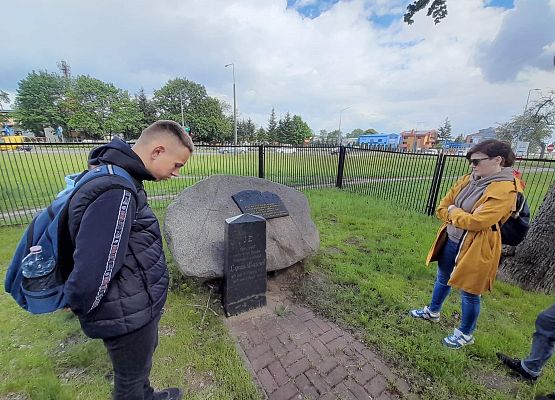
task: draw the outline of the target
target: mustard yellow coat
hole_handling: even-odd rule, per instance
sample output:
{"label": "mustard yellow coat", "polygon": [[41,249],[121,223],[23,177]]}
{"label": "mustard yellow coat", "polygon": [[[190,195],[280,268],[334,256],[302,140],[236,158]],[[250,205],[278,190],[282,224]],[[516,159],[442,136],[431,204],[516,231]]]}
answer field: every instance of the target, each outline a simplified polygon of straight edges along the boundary
{"label": "mustard yellow coat", "polygon": [[[476,203],[470,214],[461,209],[456,209],[448,213],[448,207],[454,203],[455,199],[460,192],[470,182],[470,175],[465,175],[457,181],[440,203],[435,214],[445,223],[440,227],[435,241],[427,257],[426,265],[433,261],[437,261],[439,252],[443,246],[447,238],[446,226],[450,223],[466,231],[462,238],[452,274],[448,283],[452,287],[460,289],[470,293],[478,295],[491,290],[497,273],[502,249],[500,229],[500,224],[506,221],[516,209],[516,201],[517,191],[521,193],[523,189],[521,180],[492,182],[487,187],[482,196]],[[496,227],[495,231],[492,226]]]}

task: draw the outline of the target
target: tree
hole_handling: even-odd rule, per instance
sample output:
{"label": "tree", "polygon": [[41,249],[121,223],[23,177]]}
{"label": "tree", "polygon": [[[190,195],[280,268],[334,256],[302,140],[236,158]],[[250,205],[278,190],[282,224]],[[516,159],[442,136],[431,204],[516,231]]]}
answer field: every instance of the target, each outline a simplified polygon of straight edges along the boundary
{"label": "tree", "polygon": [[250,118],[247,120],[242,120],[238,122],[237,127],[237,131],[238,141],[242,143],[246,142],[250,143],[256,141],[256,128],[254,124]]}
{"label": "tree", "polygon": [[364,134],[378,134],[378,131],[372,128],[371,128],[364,130]]}
{"label": "tree", "polygon": [[256,142],[259,143],[268,143],[268,136],[266,130],[262,127],[260,127],[256,132]]}
{"label": "tree", "polygon": [[184,124],[191,128],[191,134],[195,140],[205,142],[222,141],[230,139],[232,134],[229,119],[225,116],[223,112],[226,107],[225,103],[218,100],[207,95],[206,90],[202,85],[188,80],[184,78],[177,78],[168,81],[163,87],[155,91],[153,100],[160,118],[182,122],[181,105],[183,105],[183,114]]}
{"label": "tree", "polygon": [[141,121],[141,125],[143,128],[151,124],[157,120],[157,112],[155,104],[147,98],[143,88],[141,88],[139,92],[135,95],[135,101],[139,109],[143,116]]}
{"label": "tree", "polygon": [[284,144],[287,143],[292,143],[292,139],[294,135],[295,126],[289,112],[287,112],[283,119],[279,119],[276,131],[276,136],[277,142]]}
{"label": "tree", "polygon": [[[427,12],[427,16],[431,16],[433,19],[435,24],[439,23],[444,18],[447,16],[447,0],[433,0]],[[429,4],[431,0],[417,0],[407,6],[407,11],[404,15],[404,22],[410,25],[414,22],[413,18],[415,14],[425,8]]]}
{"label": "tree", "polygon": [[[10,101],[8,93],[4,92],[5,91],[0,90],[0,110],[2,110],[4,109],[2,105],[2,103],[10,104]],[[3,122],[7,121],[8,117],[4,114],[0,114],[0,123]]]}
{"label": "tree", "polygon": [[46,71],[33,71],[18,83],[18,89],[16,94],[15,103],[14,117],[22,128],[30,130],[37,133],[42,132],[44,127],[50,126],[54,127],[60,125],[66,127],[67,111],[65,107],[65,93],[67,89],[67,80],[54,73],[50,73]]}
{"label": "tree", "polygon": [[103,134],[110,132],[110,129],[116,126],[115,118],[110,124],[107,124],[112,111],[112,107],[116,106],[119,101],[123,101],[119,90],[113,85],[89,76],[78,76],[67,93],[67,98],[66,102],[69,113],[69,117],[67,121],[68,128],[85,133],[86,136],[98,139],[102,138]]}
{"label": "tree", "polygon": [[293,132],[288,143],[295,145],[299,145],[303,144],[306,139],[310,139],[313,135],[313,133],[308,124],[298,115],[294,115],[292,119],[293,127]]}
{"label": "tree", "polygon": [[463,135],[461,134],[460,134],[453,140],[458,143],[462,143],[465,142],[465,139]]}
{"label": "tree", "polygon": [[352,132],[348,133],[346,137],[349,138],[357,138],[364,134],[364,130],[357,128],[358,129],[354,129]]}
{"label": "tree", "polygon": [[[551,186],[543,202],[537,211],[533,219],[527,236],[523,242],[516,247],[513,256],[505,258],[500,267],[501,275],[504,280],[520,285],[524,289],[541,291],[551,293],[555,292],[555,260],[553,256],[553,245],[555,241],[555,181]],[[531,108],[531,114],[535,123],[541,124],[545,123],[552,128],[555,124],[555,114],[554,93],[552,92],[543,98]]]}
{"label": "tree", "polygon": [[127,91],[119,91],[115,100],[110,105],[110,109],[109,114],[105,122],[104,128],[111,133],[123,133],[126,140],[127,139],[135,139],[139,137],[144,125],[145,117],[140,108],[138,103],[131,99]]}
{"label": "tree", "polygon": [[522,141],[530,142],[529,151],[534,152],[538,149],[545,150],[545,140],[550,137],[555,126],[555,105],[554,107],[555,94],[552,92],[535,103],[523,114],[515,116],[509,121],[499,125],[496,131],[496,136],[501,140],[511,143]]}
{"label": "tree", "polygon": [[452,138],[451,133],[451,124],[448,118],[446,118],[443,126],[439,127],[437,131],[438,143],[440,145],[444,142],[451,139]]}
{"label": "tree", "polygon": [[0,90],[0,109],[4,110],[3,109],[2,103],[8,104],[9,106],[10,100],[8,93],[2,90]]}
{"label": "tree", "polygon": [[275,110],[276,109],[272,108],[268,123],[267,132],[266,130],[268,140],[270,143],[278,141],[277,138],[277,129],[278,123],[276,119]]}

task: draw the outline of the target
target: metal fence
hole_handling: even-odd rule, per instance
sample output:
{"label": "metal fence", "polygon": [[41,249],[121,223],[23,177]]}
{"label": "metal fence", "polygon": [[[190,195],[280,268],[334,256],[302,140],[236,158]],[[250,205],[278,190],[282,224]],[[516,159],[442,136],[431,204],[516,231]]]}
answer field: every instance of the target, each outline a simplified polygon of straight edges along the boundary
{"label": "metal fence", "polygon": [[[184,168],[180,177],[162,182],[144,182],[151,206],[155,208],[165,207],[185,188],[214,174],[257,176],[302,190],[337,187],[348,191],[394,202],[406,208],[432,215],[437,204],[457,178],[469,171],[468,164],[463,156],[400,151],[372,148],[313,146],[308,147],[274,146],[221,146],[198,145],[193,156]],[[64,176],[86,169],[89,151],[102,143],[35,143],[20,150],[0,151],[0,225],[15,225],[29,222],[36,213],[50,203],[55,196],[65,185]],[[517,159],[514,167],[522,172],[526,185],[525,191],[533,213],[541,203],[549,187],[555,180],[555,159]]]}

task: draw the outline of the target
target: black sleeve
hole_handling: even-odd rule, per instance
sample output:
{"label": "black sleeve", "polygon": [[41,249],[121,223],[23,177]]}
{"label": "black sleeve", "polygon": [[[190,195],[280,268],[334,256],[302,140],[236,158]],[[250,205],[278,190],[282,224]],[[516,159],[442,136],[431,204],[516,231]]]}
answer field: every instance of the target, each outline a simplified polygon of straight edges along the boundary
{"label": "black sleeve", "polygon": [[131,225],[134,219],[136,207],[134,196],[130,191],[118,188],[108,190],[95,199],[86,209],[83,215],[75,238],[74,267],[65,285],[65,290],[69,305],[73,312],[78,315],[83,315],[88,313],[98,306],[107,290],[112,279],[119,271],[124,261],[127,250]]}

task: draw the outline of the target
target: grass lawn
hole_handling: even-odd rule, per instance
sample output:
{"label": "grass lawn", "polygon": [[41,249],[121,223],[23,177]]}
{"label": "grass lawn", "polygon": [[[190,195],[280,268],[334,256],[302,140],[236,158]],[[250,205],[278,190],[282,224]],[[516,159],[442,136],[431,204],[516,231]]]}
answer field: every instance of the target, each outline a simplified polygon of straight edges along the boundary
{"label": "grass lawn", "polygon": [[[523,357],[529,348],[537,313],[552,303],[553,297],[524,291],[499,281],[491,294],[484,296],[475,344],[457,352],[444,348],[439,342],[458,324],[460,317],[460,301],[457,293],[452,293],[445,305],[439,324],[414,320],[408,316],[408,310],[428,303],[434,279],[434,268],[424,267],[424,259],[439,224],[435,219],[362,195],[332,189],[306,192],[321,236],[321,248],[317,256],[307,262],[308,274],[295,290],[322,314],[360,332],[367,342],[378,349],[386,360],[411,382],[415,391],[424,399],[531,399],[535,393],[555,390],[555,372],[552,361],[535,387],[511,378],[495,359],[495,351],[502,351]],[[81,333],[76,319],[67,311],[45,316],[31,316],[21,311],[6,293],[0,293],[0,366],[0,399],[10,393],[26,394],[32,399],[102,399],[108,397],[110,389],[110,364],[100,341],[86,339]],[[200,327],[203,312],[191,305],[205,304],[208,294],[206,290],[179,277],[172,266],[171,290],[160,328],[160,346],[155,354],[152,381],[155,386],[181,385],[188,389],[190,399],[255,399],[260,397],[227,334],[220,318],[207,312],[205,326]],[[2,276],[22,231],[21,227],[1,227],[0,232],[3,241],[0,251],[0,272]],[[157,212],[162,220],[165,213]]]}
{"label": "grass lawn", "polygon": [[[0,399],[65,400],[97,400],[110,398],[111,386],[111,365],[101,340],[89,340],[81,332],[78,321],[70,312],[59,311],[53,314],[33,316],[20,309],[8,294],[2,290],[0,294],[0,356]],[[171,289],[160,324],[160,342],[155,354],[151,382],[156,388],[180,385],[189,391],[185,399],[261,399],[260,395],[244,366],[219,317],[207,312],[202,326],[203,310],[192,305],[205,305],[209,296],[205,289],[184,280],[171,263],[170,256]],[[0,249],[0,274],[4,277],[6,268],[23,228],[18,227],[1,227],[0,235],[3,239]],[[163,218],[163,211],[158,215]]]}
{"label": "grass lawn", "polygon": [[[4,151],[0,154],[0,214],[18,210],[31,210],[45,207],[64,186],[63,176],[86,169],[87,154],[96,144],[80,144],[76,146],[35,146],[32,152]],[[374,150],[354,149],[346,153],[344,172],[344,187],[354,192],[369,193],[377,197],[393,201],[402,206],[421,212],[425,211],[438,156],[426,154],[394,153]],[[186,188],[211,175],[220,174],[258,176],[259,162],[258,149],[241,154],[219,154],[216,147],[199,146],[194,155],[183,169],[183,177],[157,183],[145,182],[145,188],[150,196],[152,207],[165,207],[172,198]],[[338,155],[331,155],[329,148],[298,148],[296,152],[290,154],[276,153],[274,148],[265,148],[264,159],[264,171],[266,179],[294,187],[308,189],[312,188],[333,187],[337,178]],[[532,212],[541,204],[550,184],[555,181],[555,162],[521,160],[514,165],[521,170],[527,183],[526,192]],[[446,160],[439,195],[440,199],[458,177],[469,172],[468,163],[463,157],[449,156]],[[34,213],[30,211],[21,216],[0,216],[0,225],[9,225],[28,222]]]}
{"label": "grass lawn", "polygon": [[553,297],[524,291],[502,282],[496,282],[493,292],[483,296],[482,311],[478,324],[475,344],[459,351],[450,350],[441,346],[441,340],[458,325],[460,317],[460,298],[458,293],[452,292],[444,307],[441,321],[437,324],[412,319],[408,314],[409,309],[420,307],[429,302],[435,274],[435,266],[425,268],[424,259],[440,225],[437,220],[368,197],[336,190],[307,192],[314,218],[321,234],[321,251],[307,264],[309,273],[297,290],[304,299],[323,314],[361,332],[366,341],[377,347],[386,359],[408,378],[423,398],[436,399],[532,399],[535,391],[541,393],[555,390],[555,370],[553,360],[548,364],[536,387],[511,378],[496,360],[495,351],[501,351],[521,357],[526,355],[530,345],[536,314],[553,303]]}

